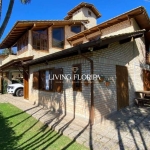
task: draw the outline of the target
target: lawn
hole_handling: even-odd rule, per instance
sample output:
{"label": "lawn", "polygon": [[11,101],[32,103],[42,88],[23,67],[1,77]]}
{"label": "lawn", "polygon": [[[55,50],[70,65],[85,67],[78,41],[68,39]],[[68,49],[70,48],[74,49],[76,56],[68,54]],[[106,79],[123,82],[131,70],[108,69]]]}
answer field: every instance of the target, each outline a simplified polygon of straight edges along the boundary
{"label": "lawn", "polygon": [[45,126],[40,122],[33,118],[33,117],[10,104],[0,104],[0,150],[28,150],[32,149],[33,150],[59,150],[63,149],[72,150],[86,150],[86,148],[82,145],[78,144],[74,141],[70,140],[69,138],[62,135],[56,132],[51,130],[49,127]]}

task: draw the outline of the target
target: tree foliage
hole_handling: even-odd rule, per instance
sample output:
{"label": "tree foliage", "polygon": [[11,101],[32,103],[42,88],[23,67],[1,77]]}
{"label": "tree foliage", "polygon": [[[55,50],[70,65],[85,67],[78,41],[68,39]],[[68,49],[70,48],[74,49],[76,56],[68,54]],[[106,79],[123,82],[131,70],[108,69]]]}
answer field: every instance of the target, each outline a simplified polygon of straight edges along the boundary
{"label": "tree foliage", "polygon": [[[2,24],[0,28],[0,38],[1,38],[7,25],[9,20],[12,13],[13,8],[15,0],[10,0],[6,15],[5,14],[4,21],[3,20]],[[20,0],[22,4],[27,4],[31,2],[31,0]],[[0,0],[0,16],[1,14],[3,0]]]}

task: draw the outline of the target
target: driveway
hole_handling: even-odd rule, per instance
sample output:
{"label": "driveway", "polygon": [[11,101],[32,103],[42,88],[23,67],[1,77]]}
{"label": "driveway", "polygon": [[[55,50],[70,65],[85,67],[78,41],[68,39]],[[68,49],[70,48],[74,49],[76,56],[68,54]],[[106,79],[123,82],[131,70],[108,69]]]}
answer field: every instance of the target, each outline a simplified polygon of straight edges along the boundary
{"label": "driveway", "polygon": [[[89,126],[87,122],[84,122],[78,119],[74,119],[69,116],[62,115],[50,112],[50,110],[42,108],[41,106],[36,106],[31,104],[30,102],[19,97],[14,97],[8,94],[3,94],[5,95],[0,95],[0,103],[10,103],[31,115],[45,124],[46,124],[53,129],[69,137],[74,140],[69,145],[76,141],[86,146],[90,149],[99,150],[124,150],[129,149],[129,150],[133,149],[134,150],[139,149],[141,150],[150,149],[150,107],[145,107],[139,108],[135,106],[128,107],[120,111],[115,113],[104,119],[104,121],[100,124]],[[67,144],[66,148],[69,146]]]}

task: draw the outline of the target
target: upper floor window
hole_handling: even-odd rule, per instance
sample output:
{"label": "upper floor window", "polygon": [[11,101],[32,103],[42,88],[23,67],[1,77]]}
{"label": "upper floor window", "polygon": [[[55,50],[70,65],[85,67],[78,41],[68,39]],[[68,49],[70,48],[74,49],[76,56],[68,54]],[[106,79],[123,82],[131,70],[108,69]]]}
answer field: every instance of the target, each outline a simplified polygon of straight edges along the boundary
{"label": "upper floor window", "polygon": [[38,50],[48,50],[48,30],[47,29],[45,30],[40,30],[34,31],[32,32],[33,44],[33,49]]}
{"label": "upper floor window", "polygon": [[73,25],[75,26],[71,26],[71,31],[75,33],[77,33],[81,32],[81,26],[79,25]]}
{"label": "upper floor window", "polygon": [[64,39],[65,41],[64,28],[63,27],[59,27],[57,28],[53,28],[52,33],[52,45],[53,47],[64,48]]}
{"label": "upper floor window", "polygon": [[18,51],[25,50],[27,50],[28,42],[28,32],[22,36],[18,41],[17,43]]}
{"label": "upper floor window", "polygon": [[88,15],[91,16],[91,11],[88,11]]}

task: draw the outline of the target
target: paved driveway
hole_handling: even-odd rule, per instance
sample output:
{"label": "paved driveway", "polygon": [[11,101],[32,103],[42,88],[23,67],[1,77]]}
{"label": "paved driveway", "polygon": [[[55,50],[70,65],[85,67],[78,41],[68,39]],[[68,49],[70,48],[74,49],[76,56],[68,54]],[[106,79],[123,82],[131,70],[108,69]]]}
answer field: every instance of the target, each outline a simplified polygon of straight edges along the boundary
{"label": "paved driveway", "polygon": [[[75,141],[79,143],[83,144],[91,149],[98,150],[124,150],[129,149],[129,150],[133,149],[134,150],[139,149],[141,150],[150,149],[150,107],[137,108],[136,106],[132,107],[128,107],[108,117],[103,123],[95,125],[91,127],[87,123],[77,119],[74,119],[69,116],[61,116],[63,115],[53,113],[48,110],[43,109],[42,107],[33,105],[26,100],[22,98],[14,97],[8,94],[0,95],[0,103],[6,103],[8,102],[25,111],[31,115],[45,124],[49,125],[53,129],[69,137],[74,140],[69,144],[71,144]],[[65,146],[68,147],[69,145]]]}

